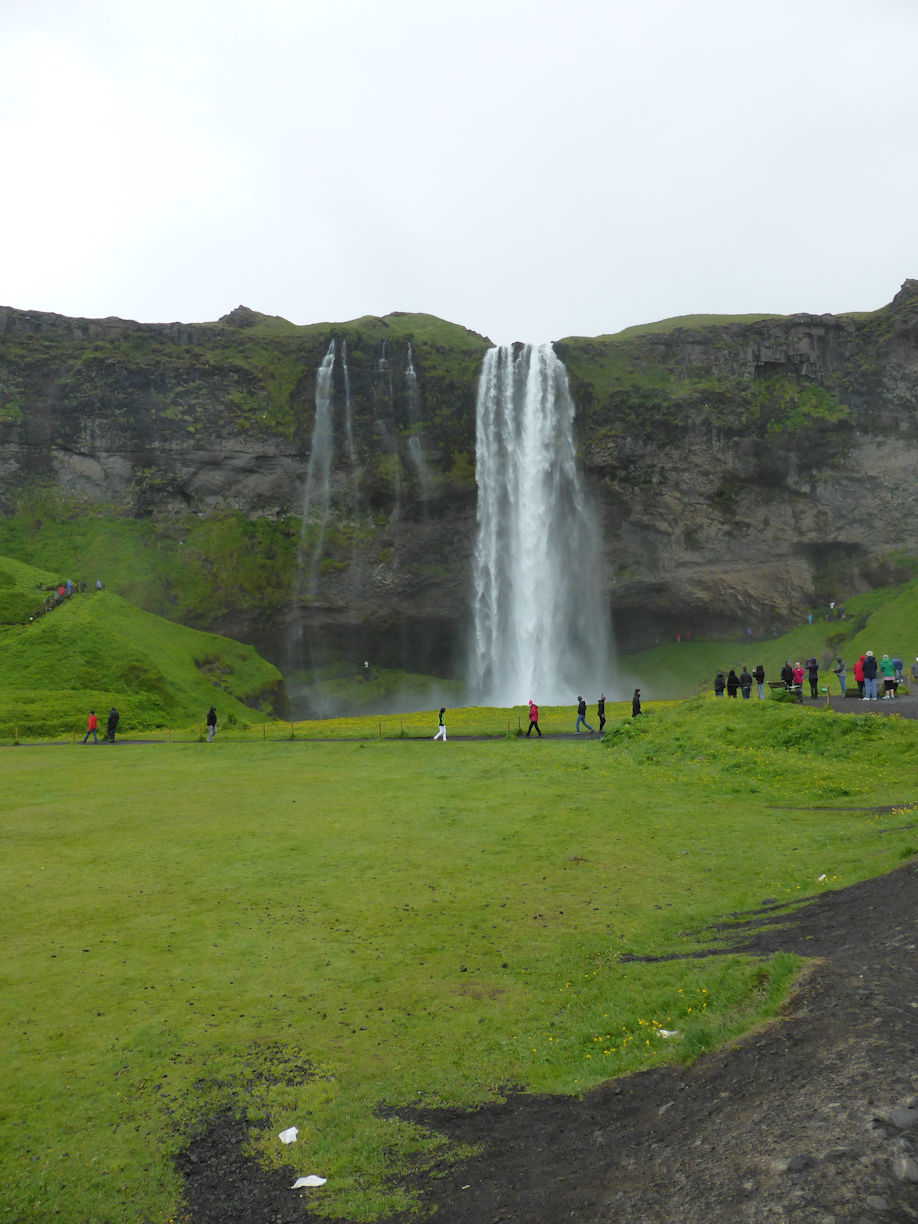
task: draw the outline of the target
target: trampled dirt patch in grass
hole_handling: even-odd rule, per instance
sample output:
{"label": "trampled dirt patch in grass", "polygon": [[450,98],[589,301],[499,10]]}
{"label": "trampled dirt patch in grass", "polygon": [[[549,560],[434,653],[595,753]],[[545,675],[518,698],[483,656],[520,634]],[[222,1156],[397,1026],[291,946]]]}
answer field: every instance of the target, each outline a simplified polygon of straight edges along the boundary
{"label": "trampled dirt patch in grass", "polygon": [[[481,1145],[481,1155],[459,1165],[426,1168],[414,1176],[423,1204],[439,1224],[571,1224],[679,1224],[789,1221],[795,1224],[857,1224],[870,1219],[896,1222],[918,1220],[918,864],[911,862],[888,875],[812,899],[763,932],[772,911],[740,916],[717,931],[733,941],[733,949],[764,956],[783,949],[815,960],[779,1019],[742,1040],[701,1059],[691,1067],[652,1070],[614,1081],[579,1098],[519,1094],[475,1112],[441,1110],[410,1114],[457,1142]],[[240,1155],[245,1128],[223,1118],[181,1157],[188,1224],[289,1224],[318,1221],[287,1170],[269,1174]],[[217,1196],[213,1188],[223,1181],[230,1192]]]}

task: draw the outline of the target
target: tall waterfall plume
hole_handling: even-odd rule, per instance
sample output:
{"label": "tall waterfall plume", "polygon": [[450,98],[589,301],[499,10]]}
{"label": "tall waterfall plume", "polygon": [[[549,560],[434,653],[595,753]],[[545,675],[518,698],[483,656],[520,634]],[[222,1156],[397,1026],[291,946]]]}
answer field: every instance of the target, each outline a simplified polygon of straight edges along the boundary
{"label": "tall waterfall plume", "polygon": [[489,705],[574,702],[580,693],[592,701],[611,683],[611,628],[598,521],[583,488],[577,468],[573,437],[574,408],[565,369],[550,344],[493,348],[486,353],[478,390],[476,429],[477,446],[478,522],[474,562],[474,597],[470,679],[474,699]]}
{"label": "tall waterfall plume", "polygon": [[334,425],[333,420],[334,390],[333,381],[337,344],[333,337],[316,373],[315,411],[309,459],[301,509],[301,526],[293,595],[293,614],[286,642],[287,668],[289,673],[305,667],[308,652],[305,638],[302,613],[302,600],[315,594],[318,566],[324,545],[330,507],[334,441]]}
{"label": "tall waterfall plume", "polygon": [[[314,594],[317,565],[323,548],[329,512],[334,441],[333,406],[334,391],[333,376],[338,342],[333,338],[317,372],[315,398],[315,413],[309,461],[301,515],[302,527],[298,572],[302,575],[305,569],[307,583],[306,594]],[[311,532],[313,538],[307,550],[307,538]],[[307,551],[309,556],[308,567],[306,563]]]}

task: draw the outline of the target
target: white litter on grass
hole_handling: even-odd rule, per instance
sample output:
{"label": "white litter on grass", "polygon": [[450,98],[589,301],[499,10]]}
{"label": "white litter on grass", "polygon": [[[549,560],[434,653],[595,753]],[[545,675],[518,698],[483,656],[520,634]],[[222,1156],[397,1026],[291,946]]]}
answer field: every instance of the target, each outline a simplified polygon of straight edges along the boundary
{"label": "white litter on grass", "polygon": [[287,1129],[279,1133],[279,1138],[283,1144],[288,1144],[295,1142],[298,1136],[298,1128],[294,1126]]}
{"label": "white litter on grass", "polygon": [[314,1175],[298,1178],[292,1187],[293,1189],[310,1187],[318,1187],[326,1184],[327,1179]]}
{"label": "white litter on grass", "polygon": [[827,876],[825,873],[817,877],[817,882],[823,882],[827,880]]}
{"label": "white litter on grass", "polygon": [[668,1030],[660,1028],[656,1030],[658,1036],[665,1038],[673,1038],[679,1036],[678,1031]]}

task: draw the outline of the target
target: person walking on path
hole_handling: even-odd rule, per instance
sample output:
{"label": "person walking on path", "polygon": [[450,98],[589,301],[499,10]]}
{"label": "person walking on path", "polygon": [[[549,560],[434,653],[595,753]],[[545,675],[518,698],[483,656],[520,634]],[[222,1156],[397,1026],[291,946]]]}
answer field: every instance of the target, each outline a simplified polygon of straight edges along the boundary
{"label": "person walking on path", "polygon": [[439,740],[446,742],[447,736],[445,722],[445,707],[441,707],[439,711],[439,719],[438,730],[434,737],[433,736],[434,741]]}
{"label": "person walking on path", "polygon": [[752,674],[748,670],[747,666],[744,664],[739,678],[740,686],[742,693],[743,699],[749,699],[751,695],[751,688],[753,680]]}
{"label": "person walking on path", "polygon": [[872,651],[867,651],[863,659],[863,665],[865,686],[866,692],[865,700],[877,700],[877,683],[878,661]]}
{"label": "person walking on path", "polygon": [[731,698],[736,698],[740,683],[734,668],[731,668],[727,677],[727,695]]}
{"label": "person walking on path", "polygon": [[714,682],[714,691],[715,697],[723,698],[726,685],[726,679],[722,669],[718,669]]}
{"label": "person walking on path", "polygon": [[754,669],[752,673],[757,686],[758,696],[760,700],[764,699],[765,672],[764,667],[760,662]]}
{"label": "person walking on path", "polygon": [[542,734],[539,725],[539,710],[537,705],[530,698],[529,703],[529,726],[526,735],[528,737],[534,728],[541,739]]}
{"label": "person walking on path", "polygon": [[217,730],[217,714],[214,706],[212,705],[207,713],[206,722],[208,730],[207,737],[207,742],[212,742]]}
{"label": "person walking on path", "polygon": [[806,666],[810,689],[810,696],[814,699],[818,697],[818,675],[819,667],[817,659],[814,656],[807,660]]}
{"label": "person walking on path", "polygon": [[579,734],[581,723],[591,734],[595,730],[586,721],[586,704],[585,700],[582,696],[578,696],[577,718],[575,732]]}
{"label": "person walking on path", "polygon": [[640,693],[641,693],[640,689],[635,689],[634,691],[632,703],[632,718],[639,716],[642,712],[641,707]]}
{"label": "person walking on path", "polygon": [[108,716],[107,723],[107,734],[109,743],[114,744],[116,731],[120,718],[119,711],[113,706]]}
{"label": "person walking on path", "polygon": [[916,656],[916,660],[912,665],[910,670],[914,681],[917,687],[918,685],[918,656]]}
{"label": "person walking on path", "polygon": [[97,732],[98,726],[98,719],[94,710],[90,710],[87,722],[87,731],[82,742],[85,746],[91,733],[94,743],[99,743]]}
{"label": "person walking on path", "polygon": [[605,696],[603,692],[597,704],[597,712],[599,720],[599,732],[602,733],[606,721],[605,714]]}
{"label": "person walking on path", "polygon": [[841,657],[837,657],[837,665],[833,670],[839,681],[842,698],[846,696],[846,666],[844,661]]}
{"label": "person walking on path", "polygon": [[895,670],[895,680],[899,683],[904,682],[904,662],[898,654],[892,660]]}

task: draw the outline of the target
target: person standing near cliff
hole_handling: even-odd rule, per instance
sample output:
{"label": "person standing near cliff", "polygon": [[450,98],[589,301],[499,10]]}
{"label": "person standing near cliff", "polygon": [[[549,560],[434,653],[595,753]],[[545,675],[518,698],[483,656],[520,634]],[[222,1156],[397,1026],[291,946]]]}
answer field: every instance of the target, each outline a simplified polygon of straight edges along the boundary
{"label": "person standing near cliff", "polygon": [[863,658],[863,667],[865,687],[866,693],[865,700],[877,700],[877,684],[878,662],[872,651],[867,651]]}
{"label": "person standing near cliff", "polygon": [[541,739],[542,734],[539,725],[539,711],[538,706],[534,703],[532,699],[529,699],[529,726],[526,735],[528,737],[534,728]]}
{"label": "person standing near cliff", "polygon": [[747,666],[744,663],[739,677],[739,681],[743,699],[749,699],[751,696],[751,689],[753,680],[753,676],[748,670]]}
{"label": "person standing near cliff", "polygon": [[863,700],[865,696],[864,655],[861,655],[854,665],[853,670],[854,678],[858,686],[858,697]]}
{"label": "person standing near cliff", "polygon": [[753,676],[757,686],[758,696],[760,700],[764,699],[765,672],[764,667],[760,662],[753,670]]}
{"label": "person standing near cliff", "polygon": [[807,660],[806,664],[811,698],[818,698],[818,679],[819,665],[816,657],[812,657]]}
{"label": "person standing near cliff", "polygon": [[114,744],[116,731],[120,718],[119,711],[113,706],[110,711],[107,721],[107,734],[109,743]]}
{"label": "person standing near cliff", "polygon": [[642,712],[640,695],[642,690],[636,688],[634,691],[632,703],[632,718],[639,716]]}
{"label": "person standing near cliff", "polygon": [[837,657],[837,665],[833,670],[837,677],[839,682],[842,697],[846,697],[846,666],[842,657]]}
{"label": "person standing near cliff", "polygon": [[207,713],[206,722],[208,730],[207,735],[207,742],[212,742],[217,730],[217,714],[214,706],[212,705]]}
{"label": "person standing near cliff", "polygon": [[599,720],[599,732],[602,733],[606,721],[605,714],[605,696],[603,692],[597,704],[597,712]]}
{"label": "person standing near cliff", "polygon": [[895,669],[894,663],[887,654],[884,654],[879,665],[879,670],[883,677],[884,687],[883,699],[890,699],[895,697],[896,688]]}
{"label": "person standing near cliff", "polygon": [[445,723],[445,707],[441,707],[439,711],[439,715],[438,730],[434,737],[433,736],[434,741],[439,740],[446,742],[447,737]]}

